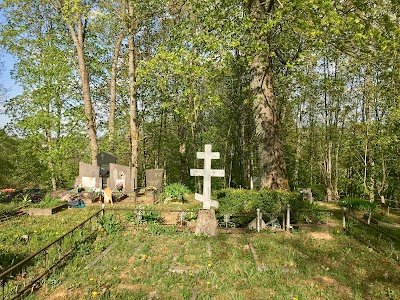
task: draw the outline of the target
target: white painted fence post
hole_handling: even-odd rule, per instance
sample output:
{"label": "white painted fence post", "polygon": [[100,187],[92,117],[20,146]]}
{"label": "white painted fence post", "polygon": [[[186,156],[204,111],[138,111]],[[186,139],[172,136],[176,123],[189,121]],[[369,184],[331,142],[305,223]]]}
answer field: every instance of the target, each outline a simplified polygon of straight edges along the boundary
{"label": "white painted fence post", "polygon": [[287,209],[286,224],[286,231],[290,232],[290,204],[287,204]]}

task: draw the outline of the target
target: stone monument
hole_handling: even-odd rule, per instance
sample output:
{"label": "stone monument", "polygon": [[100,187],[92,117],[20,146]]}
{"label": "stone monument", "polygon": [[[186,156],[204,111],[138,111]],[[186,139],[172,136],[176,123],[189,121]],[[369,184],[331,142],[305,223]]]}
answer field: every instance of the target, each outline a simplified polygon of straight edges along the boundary
{"label": "stone monument", "polygon": [[102,179],[99,175],[99,168],[100,167],[89,164],[80,161],[79,166],[79,175],[76,179],[76,184],[88,191],[90,190],[97,189],[101,189],[102,187]]}
{"label": "stone monument", "polygon": [[218,224],[215,215],[215,211],[210,207],[218,208],[218,202],[211,199],[211,177],[225,177],[225,170],[215,170],[211,169],[211,163],[212,159],[220,159],[220,152],[211,152],[212,146],[206,143],[204,152],[197,152],[197,159],[204,159],[204,169],[190,169],[190,176],[203,176],[203,194],[195,193],[195,199],[203,203],[203,209],[199,211],[195,233],[196,234],[204,234],[208,236],[215,236]]}
{"label": "stone monument", "polygon": [[118,184],[123,187],[122,188],[122,192],[124,193],[133,192],[134,190],[134,186],[133,181],[131,177],[131,167],[126,166],[112,163],[110,163],[109,166],[109,177],[107,180],[107,186],[112,190],[116,190],[117,188],[117,184]]}
{"label": "stone monument", "polygon": [[161,191],[163,187],[164,171],[164,169],[147,169],[146,171],[145,169],[146,187],[153,187],[157,189],[157,191]]}

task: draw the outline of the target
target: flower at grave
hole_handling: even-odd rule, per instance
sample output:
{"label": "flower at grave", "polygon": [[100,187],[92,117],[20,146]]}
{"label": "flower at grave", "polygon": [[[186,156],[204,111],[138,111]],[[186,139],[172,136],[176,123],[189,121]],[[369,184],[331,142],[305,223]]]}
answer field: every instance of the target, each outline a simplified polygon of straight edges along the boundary
{"label": "flower at grave", "polygon": [[37,230],[34,230],[34,233],[37,233]]}
{"label": "flower at grave", "polygon": [[114,267],[113,269],[114,271],[117,270],[117,267]]}
{"label": "flower at grave", "polygon": [[97,291],[93,291],[92,294],[94,296],[95,296],[99,293]]}
{"label": "flower at grave", "polygon": [[212,283],[209,281],[208,280],[207,285],[210,285]]}
{"label": "flower at grave", "polygon": [[208,267],[212,267],[212,263],[208,263],[207,267],[208,265]]}
{"label": "flower at grave", "polygon": [[91,281],[93,281],[95,279],[91,277],[91,278],[88,279]]}
{"label": "flower at grave", "polygon": [[115,188],[119,191],[122,191],[123,187],[123,183],[121,182],[117,182],[115,186],[117,187]]}

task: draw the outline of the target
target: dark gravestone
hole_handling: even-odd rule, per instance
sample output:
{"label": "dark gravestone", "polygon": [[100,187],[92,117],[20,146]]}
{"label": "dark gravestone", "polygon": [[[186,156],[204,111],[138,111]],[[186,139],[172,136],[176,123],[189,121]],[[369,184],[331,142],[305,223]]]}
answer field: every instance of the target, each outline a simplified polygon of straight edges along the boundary
{"label": "dark gravestone", "polygon": [[145,171],[146,181],[146,187],[155,187],[158,191],[162,190],[163,186],[164,169],[150,169]]}
{"label": "dark gravestone", "polygon": [[100,168],[100,177],[104,178],[108,178],[110,175],[110,165],[111,163],[115,164],[117,160],[117,157],[113,156],[114,155],[102,151],[98,153],[97,158],[98,165]]}

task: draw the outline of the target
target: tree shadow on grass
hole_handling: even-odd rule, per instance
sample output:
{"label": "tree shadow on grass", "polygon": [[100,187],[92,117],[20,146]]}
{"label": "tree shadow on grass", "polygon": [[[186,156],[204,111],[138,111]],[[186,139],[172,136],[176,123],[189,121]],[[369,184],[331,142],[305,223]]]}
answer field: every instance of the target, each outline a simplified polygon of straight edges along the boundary
{"label": "tree shadow on grass", "polygon": [[[394,287],[398,286],[398,279],[400,276],[400,266],[391,260],[384,257],[380,254],[375,252],[354,240],[344,241],[339,237],[329,241],[316,241],[306,237],[300,238],[291,238],[281,241],[284,245],[292,247],[303,254],[299,259],[299,264],[303,264],[305,268],[315,269],[316,273],[326,274],[333,278],[342,284],[351,288],[355,291],[360,291],[365,297],[378,292],[373,286],[379,286]],[[319,268],[321,272],[317,271]]]}

